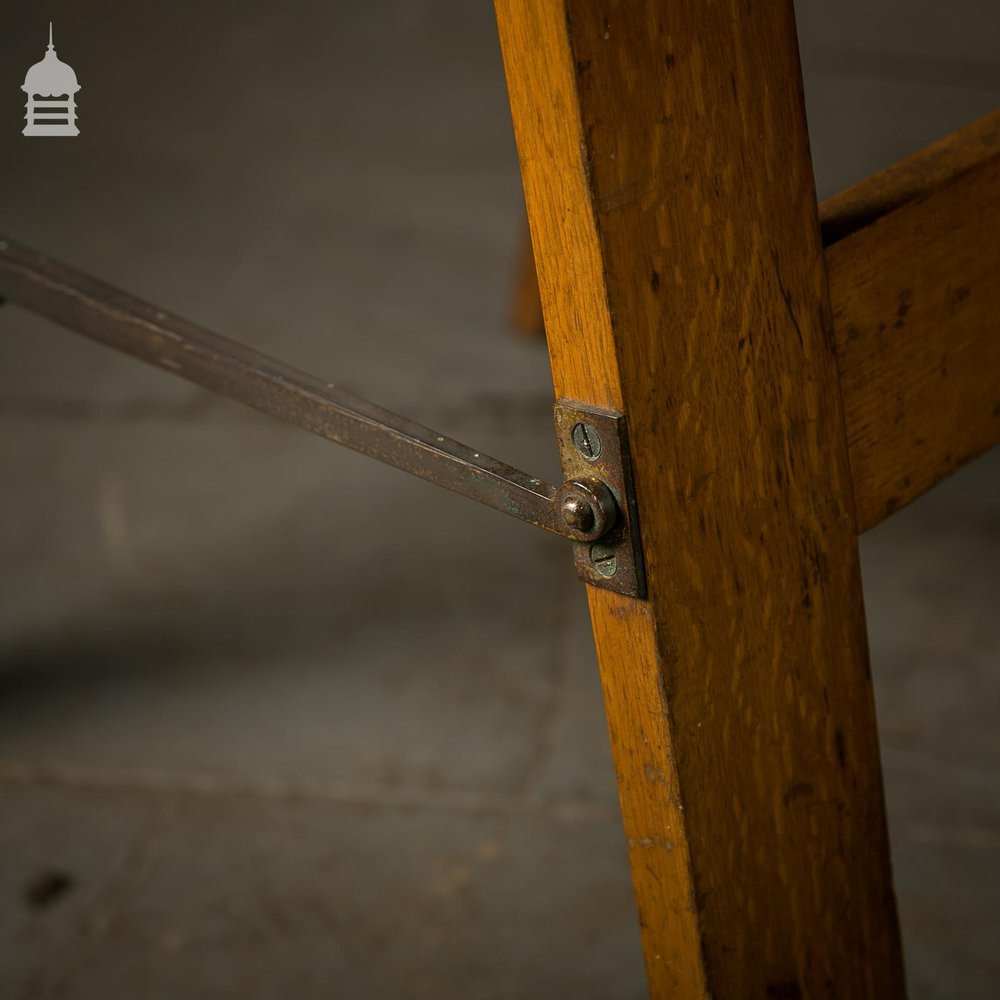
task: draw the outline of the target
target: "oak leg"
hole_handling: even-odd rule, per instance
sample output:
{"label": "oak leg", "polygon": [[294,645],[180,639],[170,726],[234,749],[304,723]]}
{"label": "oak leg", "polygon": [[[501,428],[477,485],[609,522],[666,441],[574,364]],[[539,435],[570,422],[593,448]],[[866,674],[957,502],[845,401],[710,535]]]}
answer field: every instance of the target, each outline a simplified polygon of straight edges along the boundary
{"label": "oak leg", "polygon": [[791,0],[754,4],[725,0],[495,0],[557,395],[624,411],[629,429],[649,592],[647,601],[590,589],[589,598],[651,991],[663,998],[898,998],[904,994],[846,449]]}

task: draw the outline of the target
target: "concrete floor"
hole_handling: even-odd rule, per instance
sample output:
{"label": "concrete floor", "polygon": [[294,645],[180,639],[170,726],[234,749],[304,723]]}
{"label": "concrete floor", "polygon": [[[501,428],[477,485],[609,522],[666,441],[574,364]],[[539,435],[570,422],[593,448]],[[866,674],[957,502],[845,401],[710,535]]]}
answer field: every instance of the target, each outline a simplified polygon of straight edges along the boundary
{"label": "concrete floor", "polygon": [[[630,998],[643,996],[642,965],[584,597],[562,542],[204,393],[8,307],[0,324],[0,998],[536,997]],[[546,355],[505,329],[505,295],[523,213],[491,5],[462,2],[132,4],[98,0],[0,14],[0,229],[196,320],[323,375],[542,476],[556,476]],[[863,538],[862,548],[898,891],[913,998],[996,998],[1000,987],[1000,456],[994,453]],[[1000,104],[999,12],[993,0],[852,2],[799,11],[819,193],[823,196]],[[22,72],[42,55],[50,15],[59,53],[80,75],[78,140],[22,139]]]}

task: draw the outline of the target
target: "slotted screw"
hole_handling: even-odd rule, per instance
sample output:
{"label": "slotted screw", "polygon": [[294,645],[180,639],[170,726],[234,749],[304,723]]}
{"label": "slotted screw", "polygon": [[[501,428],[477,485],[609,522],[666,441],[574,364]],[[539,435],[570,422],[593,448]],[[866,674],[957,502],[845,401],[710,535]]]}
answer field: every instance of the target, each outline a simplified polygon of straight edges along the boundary
{"label": "slotted screw", "polygon": [[596,429],[592,425],[579,421],[572,429],[572,439],[575,447],[582,456],[591,461],[595,460],[600,456],[602,448],[600,437]]}
{"label": "slotted screw", "polygon": [[617,571],[617,559],[613,548],[604,544],[598,543],[591,546],[589,553],[591,563],[600,575],[606,577],[613,577]]}

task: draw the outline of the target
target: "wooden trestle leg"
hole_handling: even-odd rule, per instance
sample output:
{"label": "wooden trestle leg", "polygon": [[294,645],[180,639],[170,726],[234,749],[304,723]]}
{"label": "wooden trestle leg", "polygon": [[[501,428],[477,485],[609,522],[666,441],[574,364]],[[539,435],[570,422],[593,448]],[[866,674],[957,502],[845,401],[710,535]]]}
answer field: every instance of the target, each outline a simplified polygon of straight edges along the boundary
{"label": "wooden trestle leg", "polygon": [[657,998],[894,1000],[904,995],[858,559],[856,524],[791,0],[752,4],[726,0],[497,0],[496,7],[557,396],[619,409],[626,414],[648,582],[646,601],[587,588],[651,992]]}

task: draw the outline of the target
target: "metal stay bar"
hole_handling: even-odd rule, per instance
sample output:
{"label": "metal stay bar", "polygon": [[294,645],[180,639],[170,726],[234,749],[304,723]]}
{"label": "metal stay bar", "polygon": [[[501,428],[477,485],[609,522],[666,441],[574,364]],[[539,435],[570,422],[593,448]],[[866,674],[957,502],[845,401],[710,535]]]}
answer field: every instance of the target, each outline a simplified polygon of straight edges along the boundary
{"label": "metal stay bar", "polygon": [[540,480],[326,382],[295,369],[242,344],[210,332],[22,245],[0,238],[0,298],[6,298],[86,336],[244,404],[580,544],[576,562],[580,576],[592,583],[642,597],[642,573],[632,526],[635,520],[621,415],[560,401],[556,406],[557,426],[565,430],[560,446],[566,480],[560,487]]}

